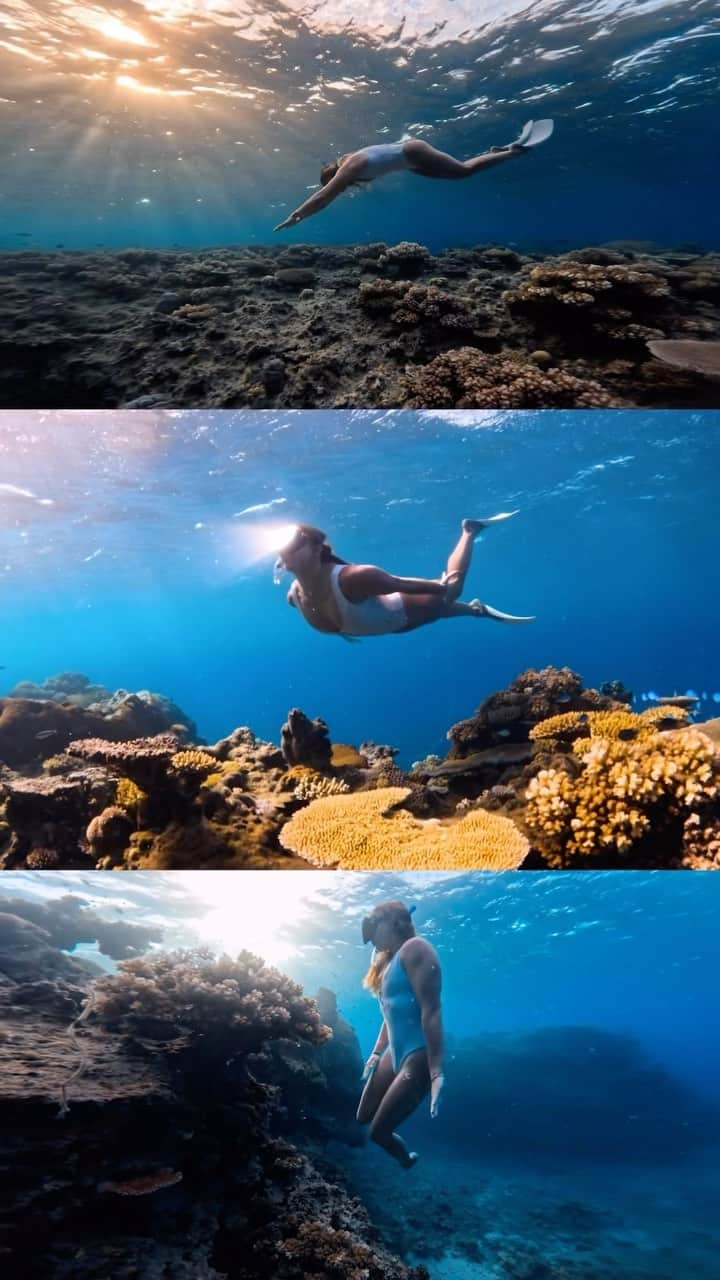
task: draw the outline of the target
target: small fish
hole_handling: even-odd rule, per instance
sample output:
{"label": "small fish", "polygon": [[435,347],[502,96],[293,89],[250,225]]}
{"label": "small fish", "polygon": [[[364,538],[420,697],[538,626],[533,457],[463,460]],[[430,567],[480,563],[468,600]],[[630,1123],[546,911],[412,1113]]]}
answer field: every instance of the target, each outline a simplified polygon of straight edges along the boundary
{"label": "small fish", "polygon": [[557,699],[556,700],[560,703],[567,703],[572,700],[572,696],[569,692],[564,692],[557,695]]}
{"label": "small fish", "polygon": [[56,735],[59,731],[56,729],[46,729],[48,730],[43,730],[36,733],[35,738],[41,740],[46,739]]}
{"label": "small fish", "polygon": [[653,701],[661,705],[673,706],[683,708],[691,708],[699,701],[698,696],[693,693],[688,695],[679,695],[667,696],[651,695]]}
{"label": "small fish", "polygon": [[503,738],[506,738],[510,736],[510,730],[506,728],[497,730],[496,736]]}
{"label": "small fish", "polygon": [[626,728],[618,731],[618,738],[625,741],[634,739],[637,735],[637,730],[633,728]]}
{"label": "small fish", "polygon": [[238,512],[233,513],[233,518],[238,518],[248,514],[252,514],[270,509],[277,505],[281,505],[287,502],[287,498],[282,497],[273,499],[267,502],[253,505],[247,507]]}

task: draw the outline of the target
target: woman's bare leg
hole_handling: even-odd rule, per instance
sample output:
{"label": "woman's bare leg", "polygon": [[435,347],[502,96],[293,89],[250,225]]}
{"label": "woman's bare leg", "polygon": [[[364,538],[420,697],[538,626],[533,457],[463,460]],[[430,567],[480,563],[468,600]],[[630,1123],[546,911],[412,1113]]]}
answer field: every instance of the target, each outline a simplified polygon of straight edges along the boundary
{"label": "woman's bare leg", "polygon": [[390,1051],[386,1050],[383,1054],[377,1066],[368,1079],[363,1090],[358,1107],[356,1117],[359,1123],[366,1124],[372,1120],[385,1094],[392,1083],[394,1076]]}
{"label": "woman's bare leg", "polygon": [[410,1152],[395,1128],[412,1114],[430,1089],[430,1078],[426,1051],[422,1049],[408,1055],[383,1097],[371,1123],[370,1138],[385,1150],[405,1168],[410,1168],[417,1160],[417,1154]]}
{"label": "woman's bare leg", "polygon": [[403,595],[403,602],[407,623],[401,631],[409,631],[441,619],[458,617],[489,618],[496,621],[511,623],[521,623],[533,621],[534,617],[505,614],[477,599],[468,602],[456,601],[442,604],[438,602],[438,598],[433,596],[411,596]]}
{"label": "woman's bare leg", "polygon": [[467,178],[484,169],[491,168],[523,153],[524,149],[510,147],[497,149],[463,161],[458,160],[447,153],[441,152],[423,140],[411,139],[404,143],[404,152],[412,170],[423,176],[433,178],[458,179]]}
{"label": "woman's bare leg", "polygon": [[484,527],[482,522],[465,519],[462,523],[462,532],[459,540],[448,558],[446,569],[446,576],[449,580],[444,603],[452,603],[461,595],[471,562],[475,539]]}

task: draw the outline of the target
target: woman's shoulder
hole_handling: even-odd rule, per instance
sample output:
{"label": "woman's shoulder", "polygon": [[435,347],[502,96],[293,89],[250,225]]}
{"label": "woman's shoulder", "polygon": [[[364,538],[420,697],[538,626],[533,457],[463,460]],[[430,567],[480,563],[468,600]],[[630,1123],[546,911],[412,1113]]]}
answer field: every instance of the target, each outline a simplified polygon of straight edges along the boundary
{"label": "woman's shoulder", "polygon": [[435,949],[430,942],[423,938],[417,935],[410,938],[404,942],[397,953],[403,962],[407,961],[412,964],[421,962],[426,959],[435,959],[437,956]]}

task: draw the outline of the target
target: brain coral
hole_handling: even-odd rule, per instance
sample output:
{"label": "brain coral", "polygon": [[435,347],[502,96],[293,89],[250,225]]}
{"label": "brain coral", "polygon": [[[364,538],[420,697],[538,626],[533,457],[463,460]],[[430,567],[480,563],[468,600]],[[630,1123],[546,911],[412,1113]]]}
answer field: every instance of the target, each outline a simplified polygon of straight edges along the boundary
{"label": "brain coral", "polygon": [[[530,782],[527,789],[525,819],[531,838],[553,866],[581,865],[594,858],[605,864],[615,856],[627,865],[642,840],[651,835],[659,839],[700,805],[720,800],[720,757],[708,739],[693,728],[629,741],[594,738],[576,741],[573,751],[582,762],[582,773],[575,779],[561,769],[543,769]],[[681,857],[681,827],[676,854]]]}
{"label": "brain coral", "polygon": [[337,866],[350,870],[452,868],[512,869],[519,866],[529,850],[529,843],[511,820],[483,810],[474,810],[460,819],[447,822],[419,820],[405,810],[388,811],[408,798],[411,789],[403,787],[389,787],[377,790],[317,799],[297,813],[281,830],[281,845],[318,866]]}

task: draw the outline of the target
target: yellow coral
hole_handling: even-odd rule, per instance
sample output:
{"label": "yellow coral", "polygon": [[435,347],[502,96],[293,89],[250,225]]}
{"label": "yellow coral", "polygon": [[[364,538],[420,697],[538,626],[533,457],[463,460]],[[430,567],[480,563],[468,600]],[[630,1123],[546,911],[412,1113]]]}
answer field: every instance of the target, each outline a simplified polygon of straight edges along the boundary
{"label": "yellow coral", "polygon": [[720,799],[720,757],[706,737],[692,728],[628,741],[597,738],[575,742],[574,752],[583,762],[583,771],[577,779],[561,770],[541,770],[527,786],[525,819],[532,838],[552,865],[565,866],[580,858],[602,857],[613,852],[628,857],[639,840],[693,809],[696,804]]}
{"label": "yellow coral", "polygon": [[481,809],[471,811],[458,821],[419,820],[405,810],[387,811],[411,795],[410,788],[389,787],[380,790],[320,798],[301,810],[283,827],[279,837],[281,845],[318,866],[338,866],[349,870],[478,868],[501,870],[517,868],[529,851],[528,841],[510,819]]}
{"label": "yellow coral", "polygon": [[214,759],[212,771],[206,776],[201,784],[201,790],[206,790],[210,789],[226,780],[227,777],[237,775],[242,772],[241,768],[236,760],[232,759],[219,763]]}
{"label": "yellow coral", "polygon": [[540,722],[531,729],[529,735],[531,740],[536,741],[552,738],[566,738],[571,736],[599,738],[614,740],[632,739],[639,740],[648,739],[656,735],[660,722],[685,722],[689,716],[684,708],[652,707],[639,714],[628,710],[588,711],[573,711],[554,716]]}
{"label": "yellow coral", "polygon": [[147,798],[147,793],[144,791],[135,783],[130,779],[125,777],[118,779],[116,786],[115,803],[120,807],[126,809],[134,809],[143,801]]}
{"label": "yellow coral", "polygon": [[216,757],[197,749],[189,749],[177,752],[172,756],[171,763],[172,768],[177,771],[186,771],[202,773],[217,769],[218,763]]}

